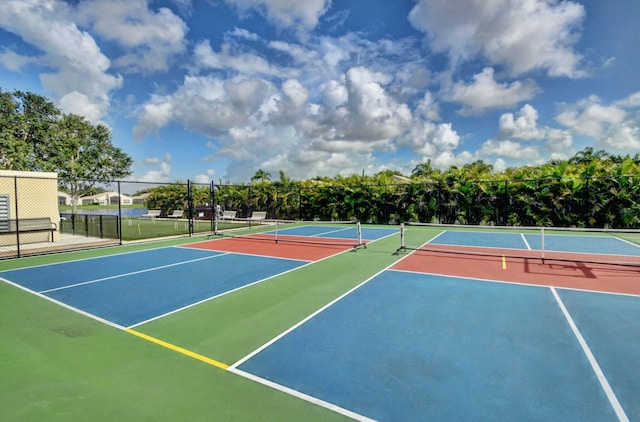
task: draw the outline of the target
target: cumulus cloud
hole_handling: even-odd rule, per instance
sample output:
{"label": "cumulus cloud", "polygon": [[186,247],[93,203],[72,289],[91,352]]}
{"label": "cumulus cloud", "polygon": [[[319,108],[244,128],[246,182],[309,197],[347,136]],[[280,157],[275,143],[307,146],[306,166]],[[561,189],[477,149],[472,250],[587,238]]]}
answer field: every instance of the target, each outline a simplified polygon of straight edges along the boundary
{"label": "cumulus cloud", "polygon": [[566,156],[572,152],[573,136],[570,131],[551,127],[538,125],[538,112],[531,104],[526,104],[515,113],[505,113],[500,116],[498,124],[498,134],[484,142],[478,151],[479,157],[504,157],[525,162],[533,162],[541,160],[547,153]]}
{"label": "cumulus cloud", "polygon": [[581,68],[583,57],[574,50],[585,15],[584,6],[574,1],[538,0],[515,1],[505,0],[472,0],[464,2],[464,7],[460,7],[460,3],[448,0],[420,0],[410,13],[409,19],[413,27],[427,34],[429,44],[435,51],[448,53],[455,67],[462,62],[480,56],[489,60],[492,64],[504,66],[512,76],[518,76],[536,69],[543,69],[551,76],[580,77],[586,74]]}
{"label": "cumulus cloud", "polygon": [[6,68],[12,71],[16,72],[20,72],[22,68],[30,64],[39,63],[39,58],[31,57],[19,54],[11,50],[6,49],[0,56],[0,63]]}
{"label": "cumulus cloud", "polygon": [[390,76],[379,72],[375,72],[363,67],[356,67],[348,70],[346,74],[346,86],[348,94],[347,102],[350,115],[350,123],[345,134],[346,139],[365,140],[380,140],[398,136],[406,130],[411,120],[411,112],[406,104],[396,102],[385,90],[384,85],[391,81]]}
{"label": "cumulus cloud", "polygon": [[28,2],[17,0],[6,0],[0,7],[0,27],[17,35],[25,42],[38,48],[43,53],[36,59],[50,70],[40,75],[41,82],[45,89],[56,94],[58,100],[65,99],[61,104],[64,112],[73,112],[85,116],[93,122],[107,114],[110,103],[109,94],[122,85],[122,77],[109,74],[111,62],[101,51],[93,37],[86,32],[80,30],[73,20],[73,11],[67,3],[54,1]]}
{"label": "cumulus cloud", "polygon": [[194,50],[194,57],[196,65],[201,69],[225,70],[244,75],[261,75],[272,76],[281,75],[283,71],[269,62],[264,58],[252,52],[242,52],[234,51],[233,46],[229,43],[224,43],[219,52],[213,50],[208,40],[199,43]]}
{"label": "cumulus cloud", "polygon": [[172,157],[170,153],[166,153],[162,158],[156,157],[149,157],[144,160],[146,167],[150,166],[154,167],[150,170],[148,170],[141,177],[135,177],[135,180],[146,182],[170,182],[171,165]]}
{"label": "cumulus cloud", "polygon": [[187,47],[185,37],[188,29],[186,23],[169,9],[162,7],[156,12],[150,10],[147,0],[94,0],[79,3],[74,13],[77,21],[90,28],[104,39],[112,41],[126,49],[125,53],[114,59],[114,65],[128,72],[153,72],[167,70],[171,60],[175,55],[183,53]]}
{"label": "cumulus cloud", "polygon": [[195,176],[195,181],[196,183],[205,184],[210,183],[210,181],[214,179],[215,173],[216,173],[214,169],[208,169],[205,174],[200,174]]}
{"label": "cumulus cloud", "polygon": [[573,133],[594,138],[598,147],[620,151],[637,151],[640,147],[640,92],[635,92],[624,98],[613,101],[609,104],[605,104],[599,96],[591,96],[581,99],[574,103],[561,105],[559,114],[555,118],[557,122],[564,126]]}
{"label": "cumulus cloud", "polygon": [[133,131],[134,135],[139,139],[162,128],[171,121],[176,121],[188,129],[209,136],[215,136],[227,133],[231,129],[246,125],[259,110],[264,101],[269,95],[272,88],[270,84],[262,80],[250,79],[225,80],[211,76],[186,76],[183,84],[177,91],[170,95],[160,96],[154,96],[139,109],[138,116],[138,122]]}
{"label": "cumulus cloud", "polygon": [[615,125],[623,122],[627,114],[624,109],[616,105],[602,105],[599,97],[595,96],[591,96],[572,104],[566,104],[562,106],[562,110],[556,117],[556,121],[566,127],[576,134],[588,136],[596,138],[602,136],[608,125]]}
{"label": "cumulus cloud", "polygon": [[447,98],[463,105],[459,112],[463,116],[474,115],[479,115],[491,109],[506,108],[512,107],[523,101],[531,99],[539,90],[535,83],[529,80],[524,82],[519,81],[515,81],[511,83],[499,83],[494,78],[494,70],[491,68],[485,68],[482,72],[473,76],[473,81],[467,84],[463,82],[454,83],[451,88]]}
{"label": "cumulus cloud", "polygon": [[331,4],[331,0],[307,0],[303,1],[295,0],[224,0],[229,4],[235,6],[242,11],[247,11],[251,10],[256,11],[262,15],[269,21],[279,28],[288,29],[293,29],[298,32],[307,31],[314,28],[318,23],[320,17],[324,14]]}
{"label": "cumulus cloud", "polygon": [[407,145],[412,147],[416,153],[423,155],[425,157],[433,157],[438,156],[444,153],[449,153],[455,150],[460,144],[460,137],[450,123],[436,123],[428,121],[421,121],[419,120],[414,122],[413,126],[405,139],[401,141],[401,145]]}
{"label": "cumulus cloud", "polygon": [[529,161],[538,159],[540,156],[539,148],[531,145],[526,146],[521,143],[508,140],[498,140],[492,139],[485,142],[481,147],[479,151],[479,155],[493,155]]}
{"label": "cumulus cloud", "polygon": [[630,125],[623,123],[611,127],[609,131],[599,138],[599,144],[605,148],[610,148],[621,151],[640,151],[640,127],[637,125]]}
{"label": "cumulus cloud", "polygon": [[544,137],[544,131],[539,128],[537,124],[538,118],[538,112],[534,107],[526,103],[517,113],[506,113],[502,115],[499,120],[499,128],[500,134],[504,137],[512,137],[520,139],[540,139]]}

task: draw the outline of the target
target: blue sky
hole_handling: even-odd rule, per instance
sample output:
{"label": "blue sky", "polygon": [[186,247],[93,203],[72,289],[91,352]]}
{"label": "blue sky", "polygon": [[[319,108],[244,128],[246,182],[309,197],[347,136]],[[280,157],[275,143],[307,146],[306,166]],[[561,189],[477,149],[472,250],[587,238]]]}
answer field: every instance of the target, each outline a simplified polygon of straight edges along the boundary
{"label": "blue sky", "polygon": [[95,123],[101,122],[111,127],[114,143],[134,158],[132,180],[161,182],[178,180],[246,182],[261,168],[277,180],[280,169],[293,179],[378,172],[389,168],[409,175],[415,166],[428,160],[439,169],[479,160],[492,164],[495,170],[569,157],[586,146],[622,155],[640,153],[640,25],[640,2],[633,0],[216,0],[3,0],[0,4],[0,88],[28,90],[51,98],[64,112],[80,114]]}

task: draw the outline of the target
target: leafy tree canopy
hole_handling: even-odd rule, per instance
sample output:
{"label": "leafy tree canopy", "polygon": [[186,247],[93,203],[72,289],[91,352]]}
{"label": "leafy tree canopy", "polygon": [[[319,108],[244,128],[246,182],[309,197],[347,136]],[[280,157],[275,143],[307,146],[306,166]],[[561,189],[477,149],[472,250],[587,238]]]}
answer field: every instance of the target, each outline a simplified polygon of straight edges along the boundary
{"label": "leafy tree canopy", "polygon": [[37,94],[19,91],[8,92],[0,90],[0,168],[8,170],[44,171],[58,172],[62,186],[75,200],[90,189],[97,181],[114,180],[126,177],[131,174],[132,158],[123,151],[112,144],[110,129],[102,124],[93,125],[83,117],[72,114],[63,114],[51,101]]}

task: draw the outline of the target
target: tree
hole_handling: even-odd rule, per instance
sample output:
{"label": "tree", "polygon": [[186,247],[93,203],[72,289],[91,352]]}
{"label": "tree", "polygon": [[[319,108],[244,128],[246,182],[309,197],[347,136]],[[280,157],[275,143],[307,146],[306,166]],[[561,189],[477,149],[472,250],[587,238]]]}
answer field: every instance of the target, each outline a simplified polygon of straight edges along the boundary
{"label": "tree", "polygon": [[259,181],[263,182],[268,181],[270,180],[271,176],[272,175],[264,170],[260,169],[259,169],[251,179],[252,182]]}
{"label": "tree", "polygon": [[72,198],[73,204],[73,212],[75,212],[79,196],[97,183],[126,177],[131,174],[132,158],[111,143],[111,131],[104,124],[92,125],[84,118],[73,114],[68,114],[58,121],[55,132],[51,138],[47,154],[43,154],[44,163],[43,170],[58,172],[61,185]]}
{"label": "tree", "polygon": [[52,132],[62,113],[49,100],[36,94],[21,91],[5,92],[0,89],[0,168],[10,170],[31,170],[35,171],[42,170],[43,156],[49,150],[48,146]]}
{"label": "tree", "polygon": [[79,196],[85,193],[98,182],[103,182],[125,177],[131,174],[130,168],[132,163],[131,157],[112,144],[110,130],[103,124],[93,125],[81,116],[70,114],[63,114],[47,98],[28,92],[15,91],[11,93],[0,90],[0,168],[12,170],[45,171],[58,172],[62,189],[72,196],[75,213]]}

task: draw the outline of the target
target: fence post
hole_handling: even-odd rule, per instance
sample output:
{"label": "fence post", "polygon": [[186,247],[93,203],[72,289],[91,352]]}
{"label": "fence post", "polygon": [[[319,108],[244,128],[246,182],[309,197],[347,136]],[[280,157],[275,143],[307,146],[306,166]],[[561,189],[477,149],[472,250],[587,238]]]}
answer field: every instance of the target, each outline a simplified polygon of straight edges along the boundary
{"label": "fence post", "polygon": [[211,224],[211,232],[215,234],[215,223],[218,218],[218,208],[216,202],[216,186],[212,180],[209,186],[209,202],[211,205],[211,218],[208,220]]}
{"label": "fence post", "polygon": [[[119,181],[117,182],[118,194],[118,215],[116,224],[117,234],[119,240],[119,244],[122,245],[122,210],[121,205],[122,201],[121,186],[121,182]],[[101,225],[101,234],[102,232],[102,223]],[[102,217],[101,220],[102,222]]]}
{"label": "fence post", "polygon": [[187,180],[187,192],[188,214],[188,224],[189,236],[191,236],[194,232],[193,211],[194,205],[193,207],[192,189],[190,180]]}
{"label": "fence post", "polygon": [[438,221],[436,222],[441,223],[442,221],[442,181],[439,181],[438,184]]}
{"label": "fence post", "polygon": [[20,224],[18,211],[19,207],[18,206],[18,185],[17,176],[14,176],[14,187],[15,209],[16,231],[16,239],[17,255],[19,259],[21,255],[20,235],[19,224]]}
{"label": "fence post", "polygon": [[508,180],[505,180],[505,210],[504,221],[502,225],[508,225],[509,220],[510,208],[510,199],[508,189]]}
{"label": "fence post", "polygon": [[591,224],[589,222],[589,213],[592,208],[590,193],[590,177],[586,177],[586,185],[585,194],[586,200],[583,206],[584,208],[585,216],[584,214],[585,222],[585,227],[591,227]]}

